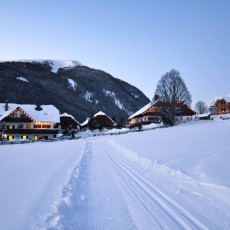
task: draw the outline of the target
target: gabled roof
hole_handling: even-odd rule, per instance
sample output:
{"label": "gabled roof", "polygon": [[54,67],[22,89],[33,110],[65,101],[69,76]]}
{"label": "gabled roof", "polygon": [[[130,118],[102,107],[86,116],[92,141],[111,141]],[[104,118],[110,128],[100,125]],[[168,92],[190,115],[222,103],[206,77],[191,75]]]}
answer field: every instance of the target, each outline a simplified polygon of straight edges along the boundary
{"label": "gabled roof", "polygon": [[88,124],[90,119],[91,118],[87,118],[81,125],[82,126],[84,126]]}
{"label": "gabled roof", "polygon": [[230,103],[230,97],[225,97],[227,96],[223,97],[223,98],[226,102]]}
{"label": "gabled roof", "polygon": [[217,102],[217,101],[224,100],[229,103],[230,103],[230,97],[225,96],[221,98],[219,98],[215,100],[211,103],[211,106],[215,107]]}
{"label": "gabled roof", "polygon": [[197,118],[201,118],[210,116],[212,114],[210,113],[203,113],[205,114],[200,114],[196,115]]}
{"label": "gabled roof", "polygon": [[159,100],[157,100],[153,102],[153,101],[150,102],[146,105],[130,116],[128,119],[131,119],[135,117],[140,115],[147,110],[157,103]]}
{"label": "gabled roof", "polygon": [[64,113],[59,116],[61,117],[69,117],[73,119],[76,123],[80,124],[80,122],[79,122],[71,115],[67,113]]}
{"label": "gabled roof", "polygon": [[42,110],[41,111],[37,111],[35,108],[37,107],[37,105],[21,104],[15,104],[9,103],[8,105],[8,109],[9,110],[5,111],[5,103],[0,103],[0,121],[9,114],[19,107],[20,108],[27,114],[36,121],[39,122],[60,122],[59,111],[55,106],[51,105],[41,105]]}
{"label": "gabled roof", "polygon": [[[94,118],[98,116],[105,116],[112,121],[113,124],[116,124],[116,122],[111,119],[108,115],[101,111],[100,111],[92,116],[94,117]],[[81,125],[81,126],[85,126],[89,123],[90,119],[91,118],[87,118]]]}
{"label": "gabled roof", "polygon": [[[154,106],[159,107],[164,107],[162,106],[167,105],[167,102],[163,101],[159,99],[158,100],[152,101],[150,102],[135,113],[131,115],[128,119],[129,120],[135,117],[137,117],[141,115],[146,111],[152,107]],[[179,102],[178,100],[177,105],[177,106],[182,105],[186,106],[190,110],[195,114],[195,112],[188,106],[182,102]]]}
{"label": "gabled roof", "polygon": [[103,112],[101,111],[97,113],[93,116],[95,117],[100,116],[105,116],[109,119],[115,124],[116,124],[116,122],[106,114]]}

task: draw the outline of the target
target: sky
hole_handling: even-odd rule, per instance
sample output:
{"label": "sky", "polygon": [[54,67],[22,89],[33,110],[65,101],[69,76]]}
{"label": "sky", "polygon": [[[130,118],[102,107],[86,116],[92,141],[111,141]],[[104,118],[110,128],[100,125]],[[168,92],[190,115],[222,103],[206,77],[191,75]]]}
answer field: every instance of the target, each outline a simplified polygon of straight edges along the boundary
{"label": "sky", "polygon": [[193,105],[200,100],[204,101],[208,106],[216,98],[230,95],[230,0],[122,0],[67,0],[63,1],[51,0],[0,0],[0,60],[37,59],[76,60],[89,67],[103,70],[115,77],[123,80],[139,88],[148,98],[152,99],[158,82],[161,76],[172,69],[178,70],[188,89],[192,95]]}

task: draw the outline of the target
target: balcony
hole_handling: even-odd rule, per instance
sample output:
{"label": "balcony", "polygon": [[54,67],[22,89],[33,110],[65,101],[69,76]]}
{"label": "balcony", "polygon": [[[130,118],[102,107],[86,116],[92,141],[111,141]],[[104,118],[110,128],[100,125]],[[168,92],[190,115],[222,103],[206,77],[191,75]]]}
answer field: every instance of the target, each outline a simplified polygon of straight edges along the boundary
{"label": "balcony", "polygon": [[4,132],[7,134],[35,134],[39,135],[44,134],[58,134],[59,129],[9,129]]}
{"label": "balcony", "polygon": [[33,122],[32,121],[32,119],[24,117],[25,118],[17,118],[9,117],[5,117],[2,121],[6,122],[15,123],[24,123],[22,122],[27,123]]}

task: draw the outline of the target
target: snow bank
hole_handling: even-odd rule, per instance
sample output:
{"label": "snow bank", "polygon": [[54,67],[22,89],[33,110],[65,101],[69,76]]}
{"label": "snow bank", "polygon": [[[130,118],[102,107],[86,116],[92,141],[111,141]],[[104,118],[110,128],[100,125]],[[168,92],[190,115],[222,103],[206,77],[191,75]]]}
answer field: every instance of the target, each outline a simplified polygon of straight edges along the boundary
{"label": "snow bank", "polygon": [[[47,215],[52,211],[52,207],[58,196],[59,187],[63,186],[69,175],[69,169],[73,168],[76,163],[80,160],[80,155],[84,145],[83,141],[79,140],[77,143],[73,141],[69,141],[50,143],[36,143],[17,145],[6,145],[0,146],[0,179],[1,183],[0,194],[0,203],[2,208],[0,210],[0,229],[9,229],[13,230],[22,229],[35,229],[34,224],[38,222],[44,222]],[[41,227],[36,227],[36,229],[41,229]]]}
{"label": "snow bank", "polygon": [[216,121],[210,120],[208,121],[196,121],[178,125],[173,127],[153,130],[152,131],[144,132],[132,133],[128,135],[118,136],[113,137],[116,142],[121,143],[128,148],[136,152],[140,155],[153,161],[155,161],[181,171],[186,174],[206,183],[212,183],[230,187],[230,169],[228,166],[230,159],[230,147],[229,143],[230,129],[230,124],[229,120],[223,120]]}

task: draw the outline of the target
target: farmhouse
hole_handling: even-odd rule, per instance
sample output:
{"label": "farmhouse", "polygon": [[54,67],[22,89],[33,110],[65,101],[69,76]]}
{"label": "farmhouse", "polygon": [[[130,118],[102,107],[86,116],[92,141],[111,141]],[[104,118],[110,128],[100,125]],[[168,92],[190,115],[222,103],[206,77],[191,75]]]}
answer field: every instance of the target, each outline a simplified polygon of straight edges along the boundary
{"label": "farmhouse", "polygon": [[0,129],[3,137],[9,140],[16,139],[24,139],[39,140],[39,138],[50,139],[56,137],[60,129],[55,125],[60,122],[59,110],[52,105],[34,105],[22,104],[24,105],[18,104],[10,104],[6,103],[0,103]]}
{"label": "farmhouse", "polygon": [[[152,101],[136,112],[128,118],[129,124],[134,126],[140,124],[144,125],[154,123],[158,123],[162,122],[161,113],[161,109],[165,106],[167,106],[167,102],[162,101],[158,99],[159,100]],[[176,102],[176,121],[179,122],[188,121],[192,119],[192,116],[196,113],[191,108],[184,103],[180,101]]]}
{"label": "farmhouse", "polygon": [[81,126],[83,130],[90,129],[100,129],[104,128],[109,129],[114,128],[115,125],[116,127],[116,122],[111,119],[108,115],[101,111],[93,115],[89,118],[85,119],[87,120],[81,124]]}
{"label": "farmhouse", "polygon": [[223,97],[220,99],[218,99],[211,104],[211,106],[212,114],[216,115],[227,114],[225,113],[230,113],[230,97]]}

